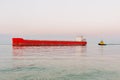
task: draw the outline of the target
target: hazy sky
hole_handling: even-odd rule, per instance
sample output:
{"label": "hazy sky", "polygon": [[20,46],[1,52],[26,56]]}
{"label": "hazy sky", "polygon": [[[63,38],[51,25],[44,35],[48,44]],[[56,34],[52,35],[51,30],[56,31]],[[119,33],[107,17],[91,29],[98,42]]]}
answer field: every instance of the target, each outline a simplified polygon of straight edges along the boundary
{"label": "hazy sky", "polygon": [[119,37],[120,33],[120,0],[0,0],[0,34],[12,34],[19,35],[23,34],[32,35],[45,35],[49,34],[54,35],[54,34],[63,35],[67,35],[67,34],[71,35],[76,34],[91,35],[95,36],[96,35],[102,35],[100,36],[107,35],[118,35]]}

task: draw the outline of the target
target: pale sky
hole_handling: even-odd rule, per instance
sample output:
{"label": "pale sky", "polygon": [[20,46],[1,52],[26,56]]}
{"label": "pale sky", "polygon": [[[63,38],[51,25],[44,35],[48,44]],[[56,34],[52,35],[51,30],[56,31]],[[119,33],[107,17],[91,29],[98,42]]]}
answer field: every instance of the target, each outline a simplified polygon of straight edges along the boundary
{"label": "pale sky", "polygon": [[88,35],[93,35],[93,36],[97,35],[104,36],[104,35],[111,36],[117,35],[118,37],[120,34],[120,0],[0,0],[0,34],[20,35],[26,35],[24,34],[31,35],[56,35],[68,35],[66,34],[73,35],[77,34]]}

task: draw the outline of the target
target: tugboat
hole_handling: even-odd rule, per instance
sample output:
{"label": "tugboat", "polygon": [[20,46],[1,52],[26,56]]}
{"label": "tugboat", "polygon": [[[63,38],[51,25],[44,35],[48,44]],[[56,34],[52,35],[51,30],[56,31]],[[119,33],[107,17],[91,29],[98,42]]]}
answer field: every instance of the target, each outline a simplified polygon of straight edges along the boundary
{"label": "tugboat", "polygon": [[99,45],[106,45],[102,39],[98,44]]}

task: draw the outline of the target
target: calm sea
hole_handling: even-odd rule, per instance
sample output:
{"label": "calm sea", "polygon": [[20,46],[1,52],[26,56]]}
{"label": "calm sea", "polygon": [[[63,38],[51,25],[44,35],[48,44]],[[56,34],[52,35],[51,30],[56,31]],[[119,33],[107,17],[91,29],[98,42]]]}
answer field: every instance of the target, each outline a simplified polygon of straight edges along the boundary
{"label": "calm sea", "polygon": [[10,45],[0,45],[0,80],[120,80],[120,45],[105,45],[107,46],[90,45],[89,44],[86,46],[47,46],[29,47],[31,46],[25,47],[13,47]]}

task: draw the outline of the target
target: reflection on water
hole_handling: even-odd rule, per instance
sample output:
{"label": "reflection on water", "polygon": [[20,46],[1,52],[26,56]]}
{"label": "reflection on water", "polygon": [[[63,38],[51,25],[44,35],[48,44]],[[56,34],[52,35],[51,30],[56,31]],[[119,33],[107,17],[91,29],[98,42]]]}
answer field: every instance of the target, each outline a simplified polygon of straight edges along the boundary
{"label": "reflection on water", "polygon": [[28,58],[68,58],[72,57],[70,58],[75,57],[81,55],[85,55],[86,53],[86,46],[42,46],[40,47],[41,46],[38,47],[33,46],[35,47],[29,47],[31,46],[27,47],[23,46],[24,47],[14,46],[13,49],[13,53],[14,57],[18,58],[19,56],[19,58],[23,57]]}
{"label": "reflection on water", "polygon": [[[10,48],[8,46],[3,52],[7,51],[5,50],[10,50],[10,53],[9,51],[5,52],[9,54],[4,55],[4,57],[10,55],[9,57],[4,58],[0,58],[0,80],[10,80],[8,79],[15,80],[120,80],[120,67],[119,69],[120,63],[120,58],[119,51],[120,53],[119,47],[105,46],[39,46],[35,47],[29,46],[25,47],[16,47],[18,46]],[[12,54],[11,52],[12,49]]]}

